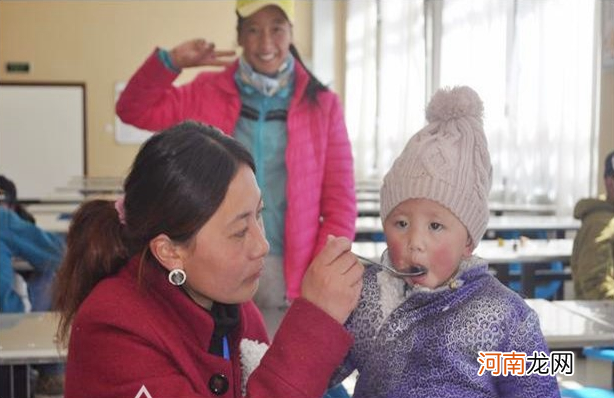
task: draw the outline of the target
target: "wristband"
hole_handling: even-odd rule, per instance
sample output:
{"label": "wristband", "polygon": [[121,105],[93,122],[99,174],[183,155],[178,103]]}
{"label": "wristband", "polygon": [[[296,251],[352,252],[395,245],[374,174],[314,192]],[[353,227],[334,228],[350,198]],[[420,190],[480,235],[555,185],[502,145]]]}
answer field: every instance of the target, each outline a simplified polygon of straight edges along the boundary
{"label": "wristband", "polygon": [[176,67],[175,66],[172,61],[169,53],[166,49],[159,48],[158,51],[158,56],[160,60],[167,69],[177,74],[181,72],[181,69]]}

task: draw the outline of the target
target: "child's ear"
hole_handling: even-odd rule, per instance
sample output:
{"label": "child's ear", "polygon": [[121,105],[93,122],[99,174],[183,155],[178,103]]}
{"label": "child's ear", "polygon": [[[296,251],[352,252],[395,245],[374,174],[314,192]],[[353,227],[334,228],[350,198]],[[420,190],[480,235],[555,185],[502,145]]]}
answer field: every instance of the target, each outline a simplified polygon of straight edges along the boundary
{"label": "child's ear", "polygon": [[161,234],[153,238],[149,243],[150,250],[153,255],[163,267],[170,271],[177,268],[183,268],[181,257],[178,249],[174,242],[165,234]]}
{"label": "child's ear", "polygon": [[468,236],[465,247],[463,252],[463,256],[466,257],[470,257],[475,249],[475,245],[473,244],[473,240]]}

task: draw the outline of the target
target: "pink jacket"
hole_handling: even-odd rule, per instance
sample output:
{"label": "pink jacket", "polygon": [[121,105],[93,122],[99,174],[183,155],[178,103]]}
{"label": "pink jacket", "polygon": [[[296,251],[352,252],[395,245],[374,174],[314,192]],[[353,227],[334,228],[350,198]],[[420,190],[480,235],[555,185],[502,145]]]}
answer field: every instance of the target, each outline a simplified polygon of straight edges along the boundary
{"label": "pink jacket", "polygon": [[[94,397],[98,398],[135,397],[144,385],[152,398],[193,398],[216,397],[209,383],[224,374],[228,388],[223,397],[242,397],[242,379],[246,377],[247,362],[241,359],[242,355],[257,361],[259,357],[252,352],[255,342],[266,343],[268,339],[261,315],[252,301],[240,306],[240,322],[229,336],[229,360],[209,353],[209,346],[214,328],[213,320],[209,313],[197,305],[179,288],[168,283],[166,271],[156,264],[145,262],[139,270],[141,256],[136,256],[118,274],[104,279],[94,289],[79,308],[72,325],[67,359],[65,398]],[[323,395],[333,371],[341,362],[353,340],[350,334],[335,320],[306,300],[299,298],[293,302],[276,335],[275,340],[260,362],[260,366],[247,378],[247,397],[309,397],[318,398]],[[245,338],[252,342],[251,350],[239,345]]]}
{"label": "pink jacket", "polygon": [[[286,159],[288,177],[287,184],[287,207],[285,221],[284,266],[288,298],[299,297],[301,280],[310,262],[325,244],[327,235],[345,236],[352,240],[355,232],[356,208],[352,154],[341,105],[337,96],[331,91],[318,92],[317,103],[313,103],[304,95],[308,80],[308,75],[304,68],[295,62],[295,91],[289,107],[287,124],[288,136]],[[189,84],[178,87],[171,85],[178,75],[168,70],[160,61],[155,50],[129,81],[116,106],[117,115],[125,122],[147,130],[158,131],[184,120],[191,119],[216,126],[228,134],[233,134],[238,120],[241,106],[240,96],[234,77],[238,62],[220,72],[202,72]]]}

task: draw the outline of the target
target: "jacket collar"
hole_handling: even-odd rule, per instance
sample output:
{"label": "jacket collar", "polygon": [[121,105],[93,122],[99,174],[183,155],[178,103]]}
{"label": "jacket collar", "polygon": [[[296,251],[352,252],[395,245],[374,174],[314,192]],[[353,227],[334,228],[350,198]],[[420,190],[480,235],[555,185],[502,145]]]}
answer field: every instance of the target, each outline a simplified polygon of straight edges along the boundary
{"label": "jacket collar", "polygon": [[[234,79],[235,74],[238,68],[239,60],[237,59],[234,63],[224,69],[221,74],[224,78],[219,80],[219,88],[230,95],[238,95],[238,88]],[[298,101],[304,96],[309,79],[308,73],[297,59],[294,63],[295,79],[294,93],[292,102]]]}
{"label": "jacket collar", "polygon": [[200,346],[208,352],[214,327],[214,322],[210,312],[198,305],[179,287],[170,284],[167,277],[168,273],[156,260],[141,260],[141,254],[132,257],[123,271],[128,278],[133,279],[138,287],[142,292],[144,299],[152,309],[168,315],[168,321],[182,323],[187,340],[198,341]]}

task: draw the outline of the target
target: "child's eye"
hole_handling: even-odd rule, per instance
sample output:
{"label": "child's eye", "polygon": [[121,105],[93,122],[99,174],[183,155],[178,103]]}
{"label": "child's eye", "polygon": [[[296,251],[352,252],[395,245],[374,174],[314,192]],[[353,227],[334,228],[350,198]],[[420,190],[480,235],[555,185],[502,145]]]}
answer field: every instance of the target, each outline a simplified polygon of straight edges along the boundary
{"label": "child's eye", "polygon": [[408,222],[404,220],[397,220],[395,224],[400,228],[406,228],[408,226]]}
{"label": "child's eye", "polygon": [[439,223],[435,222],[431,222],[429,226],[431,230],[436,231],[442,230],[443,229],[443,225]]}

